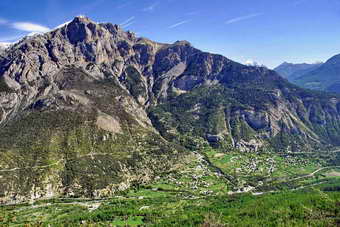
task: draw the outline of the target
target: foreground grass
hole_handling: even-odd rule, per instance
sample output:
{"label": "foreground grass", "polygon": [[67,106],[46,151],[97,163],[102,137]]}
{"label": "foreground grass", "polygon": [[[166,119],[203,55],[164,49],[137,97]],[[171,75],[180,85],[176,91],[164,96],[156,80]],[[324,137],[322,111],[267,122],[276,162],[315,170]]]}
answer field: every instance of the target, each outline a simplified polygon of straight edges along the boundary
{"label": "foreground grass", "polygon": [[[291,192],[283,192],[258,196],[246,194],[189,198],[184,192],[166,191],[155,191],[151,189],[142,188],[138,190],[129,192],[123,196],[102,201],[62,200],[41,201],[32,205],[8,206],[0,206],[0,226],[118,226],[340,226],[340,191],[325,190],[323,189],[338,188],[331,184],[324,187],[320,186],[308,190]],[[96,204],[100,205],[97,209]]]}

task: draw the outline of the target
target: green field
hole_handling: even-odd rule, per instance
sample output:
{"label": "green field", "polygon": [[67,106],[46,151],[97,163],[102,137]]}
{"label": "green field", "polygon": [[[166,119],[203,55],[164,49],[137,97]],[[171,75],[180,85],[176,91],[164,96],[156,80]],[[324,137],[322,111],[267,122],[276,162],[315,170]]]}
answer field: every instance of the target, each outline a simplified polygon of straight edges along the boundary
{"label": "green field", "polygon": [[187,197],[181,192],[162,190],[155,191],[144,188],[134,191],[130,191],[119,197],[98,201],[64,199],[58,199],[47,201],[41,201],[31,204],[4,206],[0,208],[0,226],[130,226],[336,226],[340,224],[340,191],[324,191],[331,189],[335,184],[339,185],[339,180],[324,187],[312,188],[301,191],[291,192],[282,192],[257,196],[247,194],[212,196],[200,196],[193,198]]}
{"label": "green field", "polygon": [[139,185],[112,198],[98,199],[82,199],[60,198],[39,201],[29,204],[4,205],[0,207],[0,226],[340,226],[340,167],[325,167],[328,163],[316,157],[307,158],[302,155],[285,155],[265,153],[224,153],[211,149],[206,149],[199,152],[194,153],[185,160],[182,165],[173,168],[172,171],[159,176],[151,184]]}

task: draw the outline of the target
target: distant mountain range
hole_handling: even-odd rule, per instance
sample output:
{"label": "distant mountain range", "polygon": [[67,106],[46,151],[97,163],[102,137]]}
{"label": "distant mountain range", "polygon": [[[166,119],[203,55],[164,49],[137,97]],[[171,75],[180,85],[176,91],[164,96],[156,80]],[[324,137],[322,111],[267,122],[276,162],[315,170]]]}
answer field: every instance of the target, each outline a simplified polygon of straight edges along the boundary
{"label": "distant mountain range", "polygon": [[340,55],[336,55],[331,58],[323,64],[296,64],[284,63],[274,69],[277,72],[283,77],[287,79],[291,82],[305,88],[316,90],[326,91],[340,93]]}
{"label": "distant mountain range", "polygon": [[319,90],[323,90],[327,91],[340,93],[340,55],[336,55],[328,60],[327,62],[321,65],[321,66],[314,70],[302,75],[293,82],[295,83],[306,88]]}
{"label": "distant mountain range", "polygon": [[296,64],[284,62],[285,63],[283,63],[274,69],[277,72],[283,77],[287,79],[292,82],[301,76],[307,73],[316,69],[322,65],[322,63],[309,64],[305,63],[300,64]]}

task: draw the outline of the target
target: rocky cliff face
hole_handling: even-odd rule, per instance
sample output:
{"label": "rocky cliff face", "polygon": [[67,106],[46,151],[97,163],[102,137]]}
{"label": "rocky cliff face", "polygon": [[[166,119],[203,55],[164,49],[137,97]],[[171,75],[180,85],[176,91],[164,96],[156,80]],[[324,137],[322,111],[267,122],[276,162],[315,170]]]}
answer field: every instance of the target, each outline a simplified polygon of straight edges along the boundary
{"label": "rocky cliff face", "polygon": [[155,52],[162,45],[138,38],[131,33],[123,32],[117,25],[92,23],[88,18],[78,17],[68,25],[48,33],[27,38],[18,43],[6,52],[0,64],[1,84],[0,107],[1,143],[0,152],[0,196],[5,201],[17,201],[62,195],[71,196],[109,196],[117,191],[124,190],[132,185],[150,181],[161,172],[169,170],[183,149],[176,147],[163,139],[154,128],[149,119],[144,105],[149,99],[149,94],[146,86],[147,78],[141,76],[141,72],[147,69]]}
{"label": "rocky cliff face", "polygon": [[336,96],[312,93],[291,85],[274,72],[264,68],[244,66],[222,56],[201,52],[185,41],[179,41],[173,44],[161,44],[142,38],[138,38],[132,33],[122,31],[119,26],[110,24],[97,24],[85,17],[77,17],[71,23],[48,33],[27,38],[7,49],[0,63],[0,197],[7,201],[43,198],[60,195],[73,196],[107,196],[136,184],[151,181],[158,174],[168,170],[182,159],[184,149],[197,149],[200,141],[205,140],[211,145],[224,150],[235,149],[250,151],[265,147],[280,150],[310,149],[327,145],[338,145],[340,138],[340,99]]}

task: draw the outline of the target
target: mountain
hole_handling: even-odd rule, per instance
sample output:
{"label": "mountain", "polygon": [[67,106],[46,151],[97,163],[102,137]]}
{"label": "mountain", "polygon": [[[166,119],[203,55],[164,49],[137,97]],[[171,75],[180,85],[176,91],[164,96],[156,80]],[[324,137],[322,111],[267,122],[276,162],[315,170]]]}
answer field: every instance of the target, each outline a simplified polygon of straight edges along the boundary
{"label": "mountain", "polygon": [[295,83],[303,87],[311,89],[321,90],[333,92],[340,93],[340,55],[336,55],[331,58],[326,62],[319,67],[311,71],[306,73],[295,79]]}
{"label": "mountain", "polygon": [[119,26],[108,23],[98,24],[81,15],[66,25],[47,33],[25,38],[8,49],[0,61],[0,198],[5,202],[62,196],[87,197],[104,197],[153,180],[163,174],[186,166],[188,158],[203,159],[196,151],[207,146],[225,152],[236,150],[251,152],[265,150],[277,152],[296,151],[314,151],[340,145],[340,97],[334,94],[318,93],[302,89],[289,83],[275,72],[263,67],[246,66],[232,61],[225,57],[200,51],[186,41],[178,41],[172,44],[157,43],[145,38],[137,38],[134,33],[123,31]]}
{"label": "mountain", "polygon": [[304,63],[300,64],[296,64],[284,62],[285,63],[283,63],[274,69],[274,71],[278,72],[281,76],[287,79],[291,82],[294,82],[295,80],[303,75],[316,69],[322,65],[322,63],[308,64]]}
{"label": "mountain", "polygon": [[11,43],[1,42],[0,43],[0,49],[5,49],[11,46]]}
{"label": "mountain", "polygon": [[0,55],[3,54],[6,50],[8,48],[12,45],[9,43],[0,42]]}

